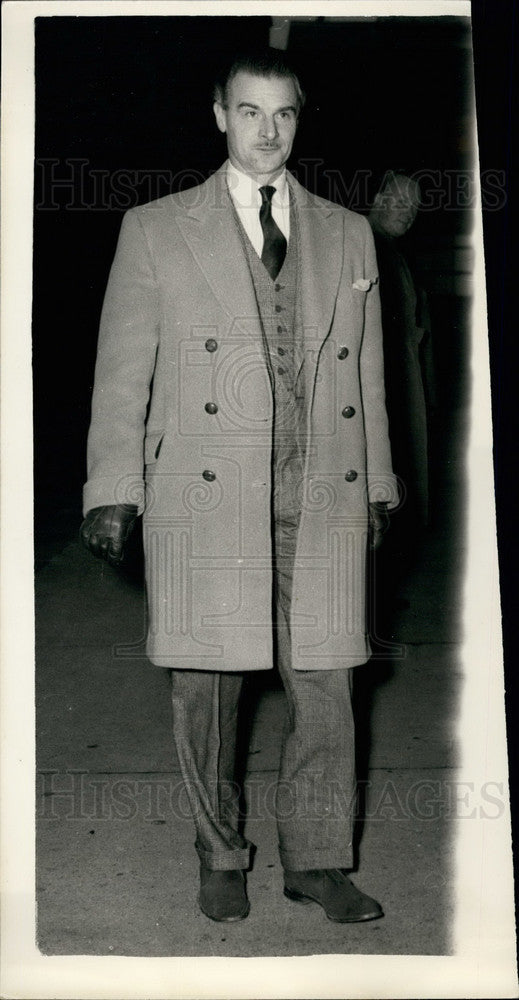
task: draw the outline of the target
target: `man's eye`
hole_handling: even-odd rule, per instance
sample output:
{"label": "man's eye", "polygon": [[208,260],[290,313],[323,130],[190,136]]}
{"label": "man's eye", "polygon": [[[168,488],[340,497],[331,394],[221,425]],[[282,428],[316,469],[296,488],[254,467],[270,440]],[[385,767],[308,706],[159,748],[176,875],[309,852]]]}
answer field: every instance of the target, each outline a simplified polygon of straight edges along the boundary
{"label": "man's eye", "polygon": [[254,110],[250,109],[245,112],[245,116],[249,118],[255,118],[257,114],[258,113]]}

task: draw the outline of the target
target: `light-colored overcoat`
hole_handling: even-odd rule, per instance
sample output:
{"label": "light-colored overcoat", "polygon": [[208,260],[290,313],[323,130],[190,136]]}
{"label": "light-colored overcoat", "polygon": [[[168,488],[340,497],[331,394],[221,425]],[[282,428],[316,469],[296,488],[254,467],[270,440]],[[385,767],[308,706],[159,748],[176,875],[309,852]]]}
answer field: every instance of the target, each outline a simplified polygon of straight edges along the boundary
{"label": "light-colored overcoat", "polygon": [[[129,211],[125,217],[103,307],[88,448],[88,479],[84,492],[84,509],[112,503],[137,503],[144,514],[143,523],[149,617],[147,653],[153,663],[166,667],[232,671],[267,669],[273,666],[271,524],[271,469],[273,398],[254,291],[221,167],[205,184]],[[289,174],[289,182],[299,219],[307,426],[305,475],[301,488],[301,513],[294,570],[291,619],[292,667],[303,670],[351,667],[366,661],[370,652],[365,626],[367,500],[398,502],[391,464],[384,396],[382,345],[376,259],[370,226],[364,218],[309,193]]]}

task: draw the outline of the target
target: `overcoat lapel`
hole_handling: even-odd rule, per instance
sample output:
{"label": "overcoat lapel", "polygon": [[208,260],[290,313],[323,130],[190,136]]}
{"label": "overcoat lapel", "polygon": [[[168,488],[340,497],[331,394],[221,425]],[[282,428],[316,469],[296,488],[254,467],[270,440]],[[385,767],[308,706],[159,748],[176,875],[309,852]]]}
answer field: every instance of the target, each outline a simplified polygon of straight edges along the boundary
{"label": "overcoat lapel", "polygon": [[225,168],[221,168],[199,189],[196,204],[186,206],[186,215],[179,218],[179,225],[187,244],[212,290],[220,306],[230,317],[233,334],[245,334],[262,343],[261,325],[251,275],[235,221],[225,179]]}
{"label": "overcoat lapel", "polygon": [[305,346],[305,378],[307,403],[310,414],[319,352],[331,329],[344,261],[344,247],[343,214],[313,196],[289,174],[290,186],[296,201],[300,229],[302,310]]}

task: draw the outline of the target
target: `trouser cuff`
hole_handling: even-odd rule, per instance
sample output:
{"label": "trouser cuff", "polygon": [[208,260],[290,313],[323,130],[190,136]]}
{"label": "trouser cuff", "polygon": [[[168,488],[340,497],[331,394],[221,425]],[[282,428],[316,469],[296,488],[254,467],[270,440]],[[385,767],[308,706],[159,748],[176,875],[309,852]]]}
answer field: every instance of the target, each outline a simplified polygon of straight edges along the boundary
{"label": "trouser cuff", "polygon": [[281,862],[283,869],[293,871],[305,871],[309,870],[338,868],[353,869],[353,850],[351,846],[346,846],[341,852],[326,850],[305,853],[301,852],[289,851],[279,848]]}
{"label": "trouser cuff", "polygon": [[195,845],[201,863],[207,868],[211,870],[225,870],[248,869],[250,864],[251,844],[244,848],[220,852],[206,851]]}

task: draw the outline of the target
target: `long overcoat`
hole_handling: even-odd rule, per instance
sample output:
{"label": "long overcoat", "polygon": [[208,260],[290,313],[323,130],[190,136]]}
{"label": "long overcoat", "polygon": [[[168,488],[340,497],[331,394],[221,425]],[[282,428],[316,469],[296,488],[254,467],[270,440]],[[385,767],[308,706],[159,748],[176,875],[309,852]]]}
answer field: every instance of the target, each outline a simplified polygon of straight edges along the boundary
{"label": "long overcoat", "polygon": [[[128,211],[124,219],[103,307],[88,446],[88,478],[84,492],[84,510],[112,503],[137,503],[144,513],[143,526],[149,618],[147,651],[151,662],[165,667],[227,671],[269,669],[273,664],[271,520],[271,475],[273,396],[254,291],[222,168],[202,185]],[[367,500],[398,502],[391,462],[384,397],[382,344],[376,258],[370,226],[363,217],[312,195],[288,174],[299,220],[306,407],[306,465],[300,492],[301,511],[294,568],[291,619],[292,666],[299,670],[347,668],[365,662],[370,653],[365,624]]]}

